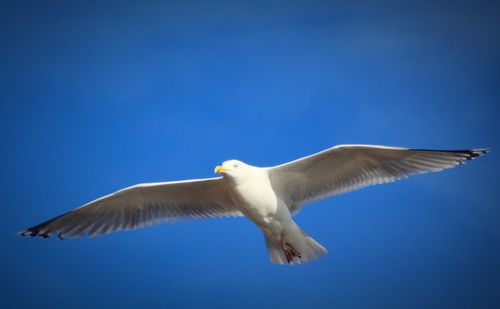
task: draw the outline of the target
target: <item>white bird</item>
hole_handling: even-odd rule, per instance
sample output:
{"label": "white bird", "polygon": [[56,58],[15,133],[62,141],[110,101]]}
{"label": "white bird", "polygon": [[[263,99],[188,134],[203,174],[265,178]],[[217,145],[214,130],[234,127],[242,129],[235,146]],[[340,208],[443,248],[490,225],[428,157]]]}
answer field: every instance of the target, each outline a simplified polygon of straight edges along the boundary
{"label": "white bird", "polygon": [[327,252],[325,248],[301,230],[293,220],[292,215],[296,214],[303,205],[312,201],[376,184],[388,183],[416,174],[439,171],[457,166],[486,153],[489,149],[453,150],[429,150],[367,145],[339,145],[315,154],[273,167],[255,167],[236,160],[230,160],[215,168],[215,173],[221,173],[223,177],[182,181],[140,184],[117,191],[45,222],[17,233],[23,236],[40,236],[45,238],[57,232],[59,238],[100,235],[116,231],[133,229],[153,224],[177,219],[245,216],[255,223],[263,233],[270,260],[278,264],[293,264],[313,261]]}

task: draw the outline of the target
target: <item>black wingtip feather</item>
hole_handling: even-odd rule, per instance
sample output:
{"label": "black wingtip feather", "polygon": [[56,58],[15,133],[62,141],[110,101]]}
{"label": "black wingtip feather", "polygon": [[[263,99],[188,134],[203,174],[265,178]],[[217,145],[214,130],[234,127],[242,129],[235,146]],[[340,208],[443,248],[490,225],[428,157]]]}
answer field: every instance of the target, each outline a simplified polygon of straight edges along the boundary
{"label": "black wingtip feather", "polygon": [[[16,234],[19,236],[29,236],[33,237],[38,236],[44,238],[49,238],[51,233],[54,231],[46,230],[42,233],[40,231],[50,223],[72,212],[73,211],[69,211],[67,212],[49,220],[35,226],[29,228],[18,233]],[[63,239],[62,235],[59,233],[58,237],[59,239]]]}
{"label": "black wingtip feather", "polygon": [[487,148],[480,148],[476,149],[464,150],[459,150],[445,151],[443,152],[448,152],[460,154],[464,155],[466,160],[472,160],[485,154],[489,152],[489,149]]}
{"label": "black wingtip feather", "polygon": [[462,157],[462,160],[459,160],[462,165],[463,163],[463,159],[468,160],[472,160],[478,157],[485,155],[485,154],[490,152],[490,148],[474,148],[476,149],[455,150],[442,150],[420,149],[410,149],[413,150],[425,152],[434,152],[451,153],[459,155],[463,156]]}
{"label": "black wingtip feather", "polygon": [[467,160],[472,160],[485,154],[489,152],[489,148],[479,148],[477,149],[473,149],[465,151],[465,152],[467,155],[466,161]]}

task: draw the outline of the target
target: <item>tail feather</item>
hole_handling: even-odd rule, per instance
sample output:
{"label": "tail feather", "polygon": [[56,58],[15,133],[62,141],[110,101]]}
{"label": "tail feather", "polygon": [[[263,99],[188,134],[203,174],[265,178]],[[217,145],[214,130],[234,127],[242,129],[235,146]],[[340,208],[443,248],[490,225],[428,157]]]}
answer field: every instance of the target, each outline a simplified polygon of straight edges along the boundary
{"label": "tail feather", "polygon": [[281,241],[277,241],[265,235],[265,240],[268,251],[269,258],[273,263],[280,264],[297,264],[314,261],[321,256],[327,253],[327,250],[312,238],[306,234],[297,226],[294,223],[292,226],[284,231]]}
{"label": "tail feather", "polygon": [[273,263],[278,264],[286,264],[287,260],[285,255],[279,243],[271,239],[268,236],[264,235],[265,239],[266,245],[268,252],[269,258]]}

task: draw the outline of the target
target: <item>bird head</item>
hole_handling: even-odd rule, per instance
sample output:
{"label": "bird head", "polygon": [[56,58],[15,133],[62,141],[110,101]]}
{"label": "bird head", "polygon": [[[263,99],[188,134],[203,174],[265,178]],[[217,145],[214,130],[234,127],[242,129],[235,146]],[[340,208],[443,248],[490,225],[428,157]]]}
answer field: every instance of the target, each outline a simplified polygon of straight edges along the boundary
{"label": "bird head", "polygon": [[242,174],[250,168],[250,166],[238,160],[230,160],[223,162],[221,166],[216,166],[214,172],[218,174],[229,175],[227,176],[236,177]]}

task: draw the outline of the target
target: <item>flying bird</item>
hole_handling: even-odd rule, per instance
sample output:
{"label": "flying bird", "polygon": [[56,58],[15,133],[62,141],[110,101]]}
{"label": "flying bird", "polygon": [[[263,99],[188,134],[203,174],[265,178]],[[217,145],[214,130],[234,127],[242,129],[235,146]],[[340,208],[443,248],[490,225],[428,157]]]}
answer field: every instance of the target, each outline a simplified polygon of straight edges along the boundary
{"label": "flying bird", "polygon": [[273,167],[255,167],[238,160],[226,161],[214,171],[223,177],[167,182],[138,184],[118,191],[90,202],[80,207],[18,233],[23,236],[40,236],[45,238],[57,234],[58,238],[101,235],[120,230],[130,230],[158,223],[182,219],[190,219],[245,216],[253,222],[263,233],[270,261],[279,264],[295,264],[313,261],[327,252],[325,248],[307,234],[294,222],[293,217],[306,203],[372,185],[391,182],[417,174],[440,171],[460,165],[486,153],[489,149],[451,150],[430,150],[368,145],[339,145],[315,154]]}

